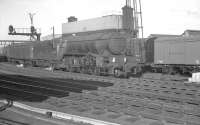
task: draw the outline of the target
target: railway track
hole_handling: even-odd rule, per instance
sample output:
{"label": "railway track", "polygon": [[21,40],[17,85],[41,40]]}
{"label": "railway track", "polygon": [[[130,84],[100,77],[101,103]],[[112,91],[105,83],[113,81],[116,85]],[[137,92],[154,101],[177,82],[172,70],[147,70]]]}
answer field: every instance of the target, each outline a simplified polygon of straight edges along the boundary
{"label": "railway track", "polygon": [[25,76],[15,75],[0,74],[0,92],[1,96],[3,96],[9,99],[16,100],[16,99],[32,101],[40,101],[48,98],[49,97],[59,97],[57,98],[68,96],[70,92],[80,93],[84,90],[97,90],[98,88],[99,87],[112,85],[110,84],[106,85],[105,83],[101,85],[101,84],[97,82],[79,81],[74,80],[66,79],[38,78]]}

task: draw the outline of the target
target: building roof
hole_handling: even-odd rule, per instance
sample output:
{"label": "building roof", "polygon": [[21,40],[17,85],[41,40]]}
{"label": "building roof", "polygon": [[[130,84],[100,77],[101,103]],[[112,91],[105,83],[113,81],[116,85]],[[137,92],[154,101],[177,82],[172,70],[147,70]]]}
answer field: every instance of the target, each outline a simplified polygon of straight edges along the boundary
{"label": "building roof", "polygon": [[186,36],[180,36],[178,37],[161,37],[156,39],[155,41],[164,42],[200,42],[200,36],[184,37]]}
{"label": "building roof", "polygon": [[200,30],[185,30],[183,34],[181,35],[186,36],[200,36]]}

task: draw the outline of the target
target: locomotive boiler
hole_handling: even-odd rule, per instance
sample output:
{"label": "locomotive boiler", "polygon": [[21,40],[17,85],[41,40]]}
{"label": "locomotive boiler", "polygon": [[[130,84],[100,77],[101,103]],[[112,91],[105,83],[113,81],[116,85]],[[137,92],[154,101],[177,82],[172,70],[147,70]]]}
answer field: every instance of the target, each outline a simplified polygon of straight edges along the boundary
{"label": "locomotive boiler", "polygon": [[[76,35],[64,36],[62,40],[64,41],[65,47],[63,48],[65,52],[64,51],[63,58],[64,63],[66,66],[66,70],[70,71],[79,72],[86,72],[92,74],[99,74],[110,75],[108,74],[117,75],[121,75],[123,72],[125,76],[127,73],[131,73],[135,72],[135,75],[138,70],[138,66],[137,64],[142,62],[140,49],[134,49],[134,47],[137,48],[142,47],[142,43],[144,43],[142,39],[141,40],[132,38],[130,34],[124,31],[114,30],[108,30],[110,31],[105,31],[95,32],[88,34],[82,33],[78,34],[78,32]],[[136,42],[139,41],[141,42]]]}

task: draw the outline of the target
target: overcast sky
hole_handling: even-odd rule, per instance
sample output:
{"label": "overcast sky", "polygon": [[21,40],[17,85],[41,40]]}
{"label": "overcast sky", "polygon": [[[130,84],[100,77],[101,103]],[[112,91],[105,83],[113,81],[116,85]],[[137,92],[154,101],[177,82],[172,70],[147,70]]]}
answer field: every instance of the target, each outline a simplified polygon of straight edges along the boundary
{"label": "overcast sky", "polygon": [[[80,20],[102,16],[114,13],[115,14],[121,13],[121,7],[125,5],[125,0],[0,0],[0,39],[16,39],[16,37],[10,36],[7,35],[8,31],[8,27],[11,23],[16,28],[30,27],[30,20],[28,14],[29,12],[36,13],[34,17],[34,23],[35,27],[41,28],[43,36],[52,33],[51,27],[55,25],[55,31],[57,34],[61,34],[61,24],[67,21],[67,17],[72,16],[76,16]],[[141,0],[142,2],[143,19],[144,33],[146,37],[150,34],[181,34],[186,29],[193,29],[200,30],[200,0]]]}

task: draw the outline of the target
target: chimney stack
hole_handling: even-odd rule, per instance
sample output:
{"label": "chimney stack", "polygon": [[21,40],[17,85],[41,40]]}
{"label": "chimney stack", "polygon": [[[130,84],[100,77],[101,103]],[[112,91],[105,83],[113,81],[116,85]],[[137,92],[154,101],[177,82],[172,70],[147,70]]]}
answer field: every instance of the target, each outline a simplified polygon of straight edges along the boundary
{"label": "chimney stack", "polygon": [[126,5],[122,8],[123,14],[122,19],[123,17],[122,21],[123,19],[123,29],[132,31],[134,28],[133,12],[133,8],[131,6],[131,0],[126,0]]}
{"label": "chimney stack", "polygon": [[78,20],[75,16],[71,16],[69,17],[68,18],[68,23],[73,22],[79,21]]}

